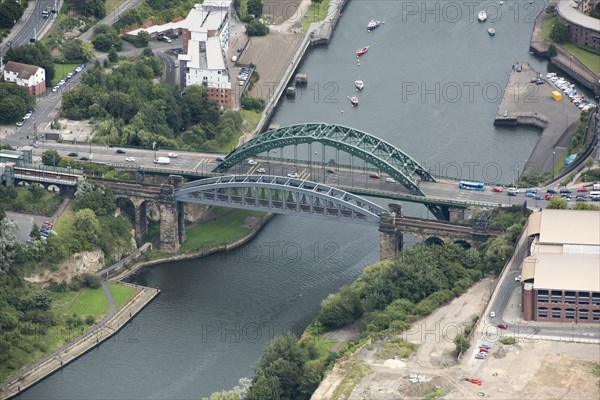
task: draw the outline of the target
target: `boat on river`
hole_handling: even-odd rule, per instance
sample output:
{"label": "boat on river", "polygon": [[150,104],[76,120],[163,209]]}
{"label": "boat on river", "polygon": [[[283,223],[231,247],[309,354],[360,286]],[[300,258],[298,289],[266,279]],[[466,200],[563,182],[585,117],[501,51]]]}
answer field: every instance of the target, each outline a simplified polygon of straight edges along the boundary
{"label": "boat on river", "polygon": [[485,11],[483,10],[479,12],[478,17],[479,22],[485,22],[487,19],[487,15]]}
{"label": "boat on river", "polygon": [[355,85],[358,90],[362,90],[364,87],[364,82],[361,80],[356,80],[355,83]]}
{"label": "boat on river", "polygon": [[370,31],[375,29],[381,26],[381,21],[378,21],[372,20],[368,23],[367,28],[367,30]]}
{"label": "boat on river", "polygon": [[488,31],[487,29],[489,36],[495,36],[495,32],[494,28],[488,28]]}
{"label": "boat on river", "polygon": [[361,48],[356,51],[356,55],[359,56],[363,55],[364,54],[369,50],[369,46],[367,46],[362,48]]}
{"label": "boat on river", "polygon": [[357,97],[350,97],[350,101],[353,107],[356,107],[357,106],[359,101]]}

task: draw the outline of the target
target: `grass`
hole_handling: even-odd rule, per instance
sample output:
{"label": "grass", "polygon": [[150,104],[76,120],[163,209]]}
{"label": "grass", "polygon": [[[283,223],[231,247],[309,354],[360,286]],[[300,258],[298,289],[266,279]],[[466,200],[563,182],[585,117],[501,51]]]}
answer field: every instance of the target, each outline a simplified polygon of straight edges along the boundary
{"label": "grass", "polygon": [[499,341],[501,344],[506,345],[512,345],[516,343],[516,339],[514,337],[510,337],[506,336],[507,337],[502,337]]}
{"label": "grass", "polygon": [[546,41],[553,42],[550,38],[550,34],[552,30],[553,25],[555,24],[557,20],[557,16],[555,14],[554,16],[548,17],[544,20],[542,32],[541,37],[541,39]]}
{"label": "grass", "polygon": [[356,359],[352,359],[340,367],[344,370],[344,377],[331,398],[336,399],[342,398],[347,400],[355,387],[370,370],[370,367],[364,364],[360,361]]}
{"label": "grass", "polygon": [[319,3],[315,3],[313,2],[305,15],[302,20],[302,26],[303,32],[307,32],[310,24],[314,22],[323,21],[327,15],[328,10],[329,6],[329,0],[323,0]]}
{"label": "grass", "polygon": [[247,12],[247,6],[248,0],[238,0],[237,2],[239,5],[239,10],[240,18],[244,19],[243,18],[247,17],[248,13]]}
{"label": "grass", "polygon": [[596,74],[600,74],[600,55],[580,47],[572,43],[564,43],[560,45],[565,49],[571,54],[585,65]]}
{"label": "grass", "polygon": [[186,229],[186,235],[187,239],[180,248],[179,252],[182,253],[199,249],[206,248],[211,245],[230,243],[235,241],[246,235],[250,230],[250,228],[242,227],[241,225],[247,217],[255,217],[260,218],[265,214],[261,212],[246,210],[240,210],[222,219],[196,226]]}
{"label": "grass", "polygon": [[411,343],[405,341],[400,338],[396,338],[389,343],[386,343],[383,348],[376,352],[375,356],[381,359],[388,359],[394,356],[398,356],[400,358],[407,358],[415,352],[417,346],[415,344]]}
{"label": "grass", "polygon": [[70,72],[71,72],[76,68],[82,64],[69,64],[55,63],[54,66],[55,72],[55,76],[52,81],[52,86],[54,86]]}
{"label": "grass", "polygon": [[433,387],[429,389],[424,393],[424,395],[425,399],[430,400],[435,400],[439,398],[444,396],[447,392],[446,388],[440,387]]}
{"label": "grass", "polygon": [[260,120],[262,116],[262,113],[257,111],[251,110],[246,110],[242,109],[240,111],[244,119],[244,123],[243,124],[244,128],[246,131],[250,131],[254,129]]}
{"label": "grass", "polygon": [[132,287],[115,284],[108,284],[109,288],[118,310],[131,299],[136,293],[136,289]]}
{"label": "grass", "polygon": [[33,198],[31,194],[28,190],[23,188],[24,189],[17,189],[17,198],[5,200],[4,206],[10,211],[20,212],[45,216],[49,217],[53,215],[60,205],[62,199],[59,195],[45,191],[40,198]]}
{"label": "grass", "polygon": [[70,313],[75,313],[81,316],[106,314],[109,310],[109,305],[101,287],[96,289],[85,289],[70,311]]}

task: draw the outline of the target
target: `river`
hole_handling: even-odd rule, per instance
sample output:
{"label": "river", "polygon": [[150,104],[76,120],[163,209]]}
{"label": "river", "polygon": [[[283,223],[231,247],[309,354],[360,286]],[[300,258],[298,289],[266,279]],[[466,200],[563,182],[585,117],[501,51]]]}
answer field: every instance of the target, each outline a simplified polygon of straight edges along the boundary
{"label": "river", "polygon": [[[272,122],[282,125],[307,122],[337,123],[369,132],[397,146],[437,174],[490,179],[488,164],[495,164],[502,177],[495,180],[510,182],[526,161],[539,135],[534,129],[496,129],[492,123],[501,99],[493,90],[503,89],[514,60],[530,62],[537,71],[546,72],[545,64],[527,54],[533,21],[527,2],[481,3],[470,16],[468,2],[351,1],[347,6],[329,46],[312,49],[299,70],[309,75],[309,84],[295,101],[283,101]],[[279,215],[249,244],[233,253],[146,268],[133,278],[136,283],[161,288],[161,294],[112,339],[17,397],[21,399],[194,399],[235,386],[240,377],[250,376],[267,340],[286,331],[301,332],[317,312],[321,299],[356,279],[363,269],[380,258],[377,228]],[[353,81],[361,78],[365,83],[358,108],[350,109],[347,96],[355,95]],[[485,3],[491,20],[496,9],[503,12],[496,22],[477,23],[476,14]],[[370,18],[385,20],[385,25],[369,34],[364,27]],[[358,67],[354,54],[357,48],[371,46]],[[424,208],[410,205],[407,212],[416,216]],[[446,5],[454,4],[462,10],[461,19]],[[491,39],[485,30],[492,25],[498,34]],[[435,11],[425,15],[424,6],[429,6]]]}

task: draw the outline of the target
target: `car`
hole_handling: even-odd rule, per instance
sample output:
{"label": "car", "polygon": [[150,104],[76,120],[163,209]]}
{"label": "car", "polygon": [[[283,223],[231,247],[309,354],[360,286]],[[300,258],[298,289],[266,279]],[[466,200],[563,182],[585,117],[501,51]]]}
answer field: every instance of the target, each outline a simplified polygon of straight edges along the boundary
{"label": "car", "polygon": [[78,155],[78,153],[76,152],[69,152],[67,155],[70,157],[77,157]]}
{"label": "car", "polygon": [[520,192],[520,190],[519,189],[515,187],[512,187],[508,189],[508,192],[511,193],[519,194]]}
{"label": "car", "polygon": [[543,200],[544,198],[543,196],[539,195],[536,194],[534,197],[535,200]]}
{"label": "car", "polygon": [[549,189],[545,192],[548,194],[557,194],[557,191],[553,189]]}
{"label": "car", "polygon": [[299,174],[295,172],[293,173],[289,173],[288,172],[287,177],[294,178],[299,178]]}
{"label": "car", "polygon": [[475,356],[476,359],[486,359],[485,353],[476,353]]}
{"label": "car", "polygon": [[509,115],[509,114],[508,110],[504,110],[503,114],[501,115],[504,117],[508,117]]}
{"label": "car", "polygon": [[526,192],[526,197],[535,198],[536,196],[536,194],[532,192]]}
{"label": "car", "polygon": [[170,152],[169,154],[168,152],[168,157],[171,158],[178,158],[178,154],[176,153]]}
{"label": "car", "polygon": [[33,112],[32,111],[28,111],[23,118],[25,119],[29,119],[32,115]]}
{"label": "car", "polygon": [[389,177],[385,179],[385,182],[392,183],[396,183],[396,180],[390,177]]}
{"label": "car", "polygon": [[55,86],[52,88],[52,92],[55,92],[59,90],[60,88],[60,86]]}
{"label": "car", "polygon": [[379,179],[380,177],[380,175],[376,173],[370,173],[369,176],[370,178]]}
{"label": "car", "polygon": [[117,149],[115,152],[118,154],[125,154],[126,152],[126,151],[121,149]]}
{"label": "car", "polygon": [[238,48],[237,51],[239,53],[241,53],[243,50],[243,48]]}
{"label": "car", "polygon": [[527,188],[526,191],[526,193],[532,193],[537,194],[538,190],[537,188]]}
{"label": "car", "polygon": [[163,41],[167,43],[172,43],[172,41],[169,37],[165,36],[160,36],[156,39],[162,41]]}
{"label": "car", "polygon": [[538,85],[545,84],[546,81],[543,79],[537,79],[535,83]]}
{"label": "car", "polygon": [[492,344],[488,343],[489,342],[485,342],[478,347],[483,348],[491,349],[493,347]]}
{"label": "car", "polygon": [[515,277],[515,281],[518,282],[522,281],[521,280],[521,275],[519,275]]}
{"label": "car", "polygon": [[89,158],[87,156],[83,156],[78,159],[81,161],[89,161]]}
{"label": "car", "polygon": [[262,173],[260,174],[266,173],[266,172],[265,168],[259,168],[255,171],[258,173]]}
{"label": "car", "polygon": [[490,317],[493,318],[495,318],[495,312],[493,311],[490,312]]}
{"label": "car", "polygon": [[135,162],[135,158],[133,157],[128,157],[124,160],[127,162]]}
{"label": "car", "polygon": [[215,160],[217,162],[222,162],[226,160],[222,157],[216,157]]}
{"label": "car", "polygon": [[76,67],[75,71],[78,73],[82,71],[82,67],[81,66],[77,66],[79,67]]}
{"label": "car", "polygon": [[241,75],[239,76],[238,77],[238,81],[245,81],[249,78],[248,77],[247,75]]}
{"label": "car", "polygon": [[489,351],[489,349],[485,348],[479,348],[479,353],[488,353]]}
{"label": "car", "polygon": [[579,202],[587,202],[588,200],[587,196],[578,195],[577,197],[576,195],[576,201]]}
{"label": "car", "polygon": [[503,323],[499,324],[496,326],[501,329],[508,329],[508,325]]}
{"label": "car", "polygon": [[588,188],[584,187],[581,187],[577,189],[577,192],[581,192],[580,193],[584,192],[588,192]]}
{"label": "car", "polygon": [[550,193],[546,193],[544,196],[544,197],[545,200],[549,200],[553,198],[554,196],[554,195]]}
{"label": "car", "polygon": [[329,168],[325,170],[327,171],[326,172],[330,174],[334,174],[337,172],[333,169]]}
{"label": "car", "polygon": [[71,72],[69,72],[66,76],[66,78],[67,80],[72,78],[74,74]]}
{"label": "car", "polygon": [[512,192],[511,191],[507,192],[507,195],[510,196],[517,196],[517,193],[516,192]]}
{"label": "car", "polygon": [[23,126],[23,125],[25,121],[23,118],[22,120],[17,122],[16,125],[16,126],[20,127]]}
{"label": "car", "polygon": [[176,48],[172,50],[174,54],[179,54],[183,53],[184,49],[182,48]]}
{"label": "car", "polygon": [[492,192],[496,192],[498,193],[503,192],[502,188],[495,186],[492,188]]}
{"label": "car", "polygon": [[476,385],[481,386],[482,384],[481,380],[473,378],[470,378],[465,380]]}
{"label": "car", "polygon": [[572,199],[572,197],[568,194],[563,194],[559,197],[566,199],[567,201],[571,201]]}
{"label": "car", "polygon": [[31,146],[35,148],[38,148],[40,146],[36,143],[32,143]]}
{"label": "car", "polygon": [[242,86],[246,83],[244,81],[240,80],[239,82],[239,86]]}
{"label": "car", "polygon": [[560,194],[570,194],[572,193],[570,189],[564,188],[559,190]]}
{"label": "car", "polygon": [[251,159],[249,161],[248,159],[248,164],[251,165],[256,165],[257,163],[255,160]]}
{"label": "car", "polygon": [[522,72],[522,65],[523,64],[519,63],[516,68],[516,72]]}
{"label": "car", "polygon": [[63,79],[61,79],[57,84],[57,86],[61,86],[65,84],[67,82]]}

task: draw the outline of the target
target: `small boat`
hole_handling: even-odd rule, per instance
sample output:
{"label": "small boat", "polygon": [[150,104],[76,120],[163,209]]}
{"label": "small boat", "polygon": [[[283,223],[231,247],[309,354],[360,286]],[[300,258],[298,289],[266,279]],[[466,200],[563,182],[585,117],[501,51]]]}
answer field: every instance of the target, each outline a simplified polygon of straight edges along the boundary
{"label": "small boat", "polygon": [[364,54],[369,50],[369,46],[365,47],[364,47],[357,50],[356,53],[357,56],[360,56]]}
{"label": "small boat", "polygon": [[495,36],[495,32],[494,28],[488,28],[488,31],[487,29],[489,36]]}
{"label": "small boat", "polygon": [[372,20],[368,23],[367,28],[367,30],[370,31],[375,29],[381,26],[381,21],[378,21]]}
{"label": "small boat", "polygon": [[478,17],[479,22],[483,22],[487,20],[487,15],[485,11],[483,10],[479,12]]}
{"label": "small boat", "polygon": [[350,101],[353,107],[356,107],[357,106],[359,101],[357,97],[352,97],[351,96]]}
{"label": "small boat", "polygon": [[358,90],[362,90],[364,87],[364,82],[361,80],[356,80],[355,83],[355,85]]}
{"label": "small boat", "polygon": [[503,5],[504,3],[504,1],[500,1],[500,3],[498,4]]}

